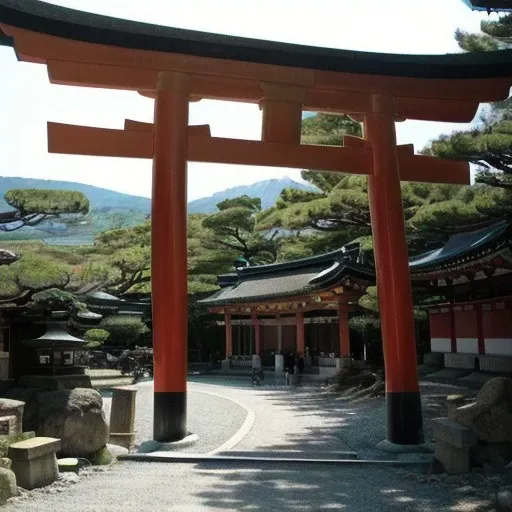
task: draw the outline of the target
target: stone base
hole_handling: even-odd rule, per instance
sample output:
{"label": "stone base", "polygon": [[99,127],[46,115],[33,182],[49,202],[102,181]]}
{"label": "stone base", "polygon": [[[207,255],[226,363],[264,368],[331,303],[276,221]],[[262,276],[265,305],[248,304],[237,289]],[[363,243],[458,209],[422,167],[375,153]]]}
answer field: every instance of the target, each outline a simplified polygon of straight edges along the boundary
{"label": "stone base", "polygon": [[426,443],[413,445],[409,445],[399,444],[393,443],[387,440],[383,440],[377,444],[376,448],[387,453],[399,454],[410,453],[433,453],[435,448],[431,443]]}
{"label": "stone base", "polygon": [[135,433],[109,433],[109,443],[123,447],[130,451],[134,448],[135,437]]}
{"label": "stone base", "polygon": [[26,375],[19,378],[18,386],[24,388],[37,388],[43,390],[71,390],[77,388],[92,388],[91,378],[87,375],[83,374],[78,374],[74,375],[58,375],[54,376],[40,375]]}
{"label": "stone base", "polygon": [[444,353],[444,364],[445,368],[453,368],[474,369],[475,365],[475,355],[470,354],[446,353]]}
{"label": "stone base", "polygon": [[484,372],[501,373],[512,373],[512,357],[500,356],[483,355],[479,357],[479,367],[480,371]]}
{"label": "stone base", "polygon": [[253,356],[252,354],[252,368],[256,370],[260,370],[262,369],[262,365],[260,356],[258,354],[254,354]]}
{"label": "stone base", "polygon": [[195,434],[189,434],[183,439],[178,441],[165,443],[160,442],[152,440],[143,442],[139,447],[138,453],[149,453],[159,451],[171,451],[180,449],[184,447],[190,446],[196,443],[200,438]]}
{"label": "stone base", "polygon": [[280,373],[284,372],[284,356],[281,354],[275,354],[275,371],[276,373]]}

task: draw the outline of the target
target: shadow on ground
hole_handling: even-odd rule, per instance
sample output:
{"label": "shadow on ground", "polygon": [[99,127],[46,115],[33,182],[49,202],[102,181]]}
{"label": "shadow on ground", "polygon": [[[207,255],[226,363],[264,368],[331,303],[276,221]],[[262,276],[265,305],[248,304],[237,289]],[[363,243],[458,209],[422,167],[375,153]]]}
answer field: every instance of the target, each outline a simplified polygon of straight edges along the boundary
{"label": "shadow on ground", "polygon": [[213,466],[209,462],[196,466],[196,472],[205,485],[195,493],[208,509],[270,511],[322,510],[373,511],[456,511],[491,511],[490,495],[470,485],[460,485],[450,482],[429,481],[424,477],[398,469],[383,467],[356,467],[350,466],[320,469],[302,465],[281,467],[241,467],[226,469],[226,465]]}

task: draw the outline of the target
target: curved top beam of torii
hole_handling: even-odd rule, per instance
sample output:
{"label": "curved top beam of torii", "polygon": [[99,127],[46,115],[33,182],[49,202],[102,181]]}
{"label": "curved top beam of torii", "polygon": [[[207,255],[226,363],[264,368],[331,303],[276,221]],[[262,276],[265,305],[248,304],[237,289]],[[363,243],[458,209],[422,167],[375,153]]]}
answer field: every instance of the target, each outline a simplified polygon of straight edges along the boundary
{"label": "curved top beam of torii", "polygon": [[0,22],[15,27],[62,38],[139,50],[176,53],[197,56],[317,70],[403,77],[456,79],[510,77],[511,73],[508,66],[512,60],[512,50],[499,52],[435,55],[407,55],[352,51],[268,41],[188,30],[137,22],[98,15],[57,6],[38,0],[0,0]]}
{"label": "curved top beam of torii", "polygon": [[296,89],[290,93],[299,95],[304,110],[352,113],[364,113],[371,110],[369,103],[371,94],[386,94],[394,97],[396,118],[465,122],[472,119],[480,102],[497,101],[507,97],[512,80],[512,50],[496,52],[442,55],[403,55],[350,51],[266,41],[172,28],[107,17],[55,6],[38,0],[0,0],[0,43],[13,45],[20,60],[47,64],[51,83],[143,91],[150,96],[155,87],[157,74],[162,71],[185,72],[191,77],[190,92],[192,97],[258,102],[263,98],[261,83],[282,84]]}

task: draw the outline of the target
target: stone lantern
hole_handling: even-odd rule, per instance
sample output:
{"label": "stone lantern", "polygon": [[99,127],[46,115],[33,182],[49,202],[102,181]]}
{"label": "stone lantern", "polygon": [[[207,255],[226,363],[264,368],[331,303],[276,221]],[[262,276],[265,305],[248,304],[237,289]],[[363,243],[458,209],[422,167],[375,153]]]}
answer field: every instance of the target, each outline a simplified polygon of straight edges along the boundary
{"label": "stone lantern", "polygon": [[47,329],[44,335],[37,338],[23,341],[22,346],[25,352],[23,370],[21,380],[25,381],[29,380],[36,388],[41,386],[37,384],[54,382],[53,388],[90,387],[90,378],[84,374],[87,367],[87,354],[85,348],[85,340],[70,335],[67,331],[67,320],[70,312],[65,311],[51,312],[51,317],[47,322]]}

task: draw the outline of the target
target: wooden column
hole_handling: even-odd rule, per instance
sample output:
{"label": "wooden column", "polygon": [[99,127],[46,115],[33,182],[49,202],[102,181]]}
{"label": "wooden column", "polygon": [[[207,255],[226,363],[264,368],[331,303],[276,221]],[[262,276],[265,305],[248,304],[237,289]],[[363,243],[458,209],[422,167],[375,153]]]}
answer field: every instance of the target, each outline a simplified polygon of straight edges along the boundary
{"label": "wooden column", "polygon": [[349,322],[348,312],[347,308],[345,304],[339,301],[338,307],[338,311],[339,327],[338,325],[340,348],[340,354],[341,358],[351,358],[350,344],[349,327],[348,321]]}
{"label": "wooden column", "polygon": [[231,313],[225,313],[225,355],[227,360],[231,356],[233,351],[232,346],[232,332]]}
{"label": "wooden column", "polygon": [[387,426],[387,440],[393,443],[407,445],[424,443],[422,416],[417,369],[415,334],[410,277],[401,193],[394,120],[394,99],[388,96],[374,95],[372,99],[372,111],[366,115],[367,138],[372,146],[373,158],[373,174],[369,176],[368,187],[381,321],[386,378]]}
{"label": "wooden column", "polygon": [[187,79],[185,75],[177,73],[159,74],[155,107],[155,125],[152,194],[152,255],[151,259],[154,368],[154,439],[163,442],[177,441],[187,436],[186,421],[187,339],[188,313],[187,288],[187,248],[186,225],[188,117],[189,106]]}
{"label": "wooden column", "polygon": [[282,347],[283,329],[283,325],[282,325],[280,317],[278,315],[277,320],[277,352],[278,354],[282,354]]}
{"label": "wooden column", "polygon": [[256,314],[252,314],[252,323],[254,328],[255,338],[254,350],[254,354],[260,355],[261,349],[261,326],[259,322],[258,323],[258,318]]}
{"label": "wooden column", "polygon": [[302,106],[306,92],[303,88],[272,83],[262,83],[261,88],[265,97],[260,102],[260,108],[263,112],[262,127],[262,142],[275,142],[295,144],[299,144],[301,136]]}
{"label": "wooden column", "polygon": [[304,355],[305,336],[304,315],[301,311],[296,314],[296,352]]}

